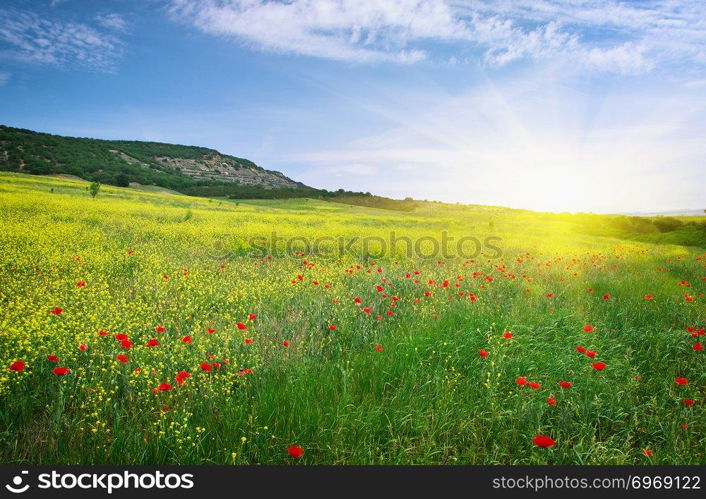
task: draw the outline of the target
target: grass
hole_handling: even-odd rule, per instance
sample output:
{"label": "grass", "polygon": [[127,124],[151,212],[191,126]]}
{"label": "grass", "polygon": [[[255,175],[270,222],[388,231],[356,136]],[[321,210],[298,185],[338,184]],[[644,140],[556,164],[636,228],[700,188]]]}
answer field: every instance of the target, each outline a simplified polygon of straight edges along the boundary
{"label": "grass", "polygon": [[[706,321],[704,249],[599,237],[577,232],[570,218],[499,208],[423,203],[409,214],[314,200],[254,201],[212,200],[103,186],[96,199],[91,199],[84,183],[67,179],[1,174],[0,185],[0,454],[3,463],[80,464],[289,464],[703,464],[706,460],[706,352],[693,350]],[[306,253],[304,245],[294,245],[297,255],[280,255],[286,237],[329,238],[320,247],[332,251],[338,238],[389,237],[390,231],[414,241],[427,236],[493,238],[502,255],[484,245],[485,254],[466,258],[408,257],[403,249],[380,257],[355,253],[330,258]],[[538,434],[551,436],[557,444],[547,450],[531,441]],[[300,460],[290,459],[286,448],[295,443],[306,451]],[[254,258],[248,242],[254,238],[266,245]],[[537,390],[515,383],[522,376],[541,385]],[[114,336],[123,333],[134,343],[128,350]],[[597,352],[594,360],[576,351],[578,345]],[[435,245],[429,238],[419,246],[428,255]],[[53,375],[54,367],[69,367],[69,375]],[[175,378],[181,370],[191,374],[180,385]],[[16,360],[25,363],[21,373],[9,368]],[[170,383],[172,390],[152,392],[162,383]],[[602,372],[591,367],[598,360],[608,365]],[[572,381],[571,388],[561,389],[557,381]],[[686,386],[675,384],[677,376],[689,379]],[[379,240],[367,248],[379,252]]]}

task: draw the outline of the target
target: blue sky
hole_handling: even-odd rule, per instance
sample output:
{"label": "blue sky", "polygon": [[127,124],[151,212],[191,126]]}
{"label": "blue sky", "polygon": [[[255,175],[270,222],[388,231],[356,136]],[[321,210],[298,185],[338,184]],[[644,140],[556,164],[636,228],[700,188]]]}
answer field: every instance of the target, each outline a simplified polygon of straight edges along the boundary
{"label": "blue sky", "polygon": [[110,0],[5,0],[0,3],[0,123],[65,135],[160,141],[207,146],[254,161],[314,187],[368,191],[382,195],[562,211],[621,212],[706,207],[706,3],[683,0],[519,0],[511,1],[467,0],[292,0],[285,2],[258,0]]}

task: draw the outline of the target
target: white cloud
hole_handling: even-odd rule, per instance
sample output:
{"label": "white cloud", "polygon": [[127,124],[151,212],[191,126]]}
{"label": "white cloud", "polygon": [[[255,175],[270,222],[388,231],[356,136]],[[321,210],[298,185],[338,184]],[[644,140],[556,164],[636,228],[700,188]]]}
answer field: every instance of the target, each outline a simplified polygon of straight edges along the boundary
{"label": "white cloud", "polygon": [[398,0],[394,2],[371,2],[348,0],[308,0],[288,3],[245,0],[192,2],[185,0],[173,0],[170,9],[172,15],[197,27],[207,33],[237,38],[264,50],[307,55],[330,59],[362,62],[392,60],[403,62],[413,62],[426,57],[423,51],[409,46],[408,41],[423,38],[456,38],[466,29],[453,16],[448,6],[440,1]]}
{"label": "white cloud", "polygon": [[329,59],[360,62],[391,61],[410,63],[449,52],[478,52],[488,65],[502,65],[522,59],[558,61],[595,70],[637,74],[649,70],[662,61],[706,61],[706,3],[683,0],[647,0],[633,3],[603,0],[295,0],[284,2],[265,0],[167,0],[171,16],[207,33],[231,38],[260,50],[299,54]]}
{"label": "white cloud", "polygon": [[101,71],[111,71],[123,51],[123,44],[114,34],[82,23],[54,20],[41,17],[34,13],[10,9],[0,9],[0,57],[20,60],[29,62],[63,67],[82,66]]}
{"label": "white cloud", "polygon": [[96,22],[102,27],[118,31],[124,31],[127,27],[127,23],[125,19],[120,15],[116,13],[110,13],[106,14],[103,14],[96,16]]}

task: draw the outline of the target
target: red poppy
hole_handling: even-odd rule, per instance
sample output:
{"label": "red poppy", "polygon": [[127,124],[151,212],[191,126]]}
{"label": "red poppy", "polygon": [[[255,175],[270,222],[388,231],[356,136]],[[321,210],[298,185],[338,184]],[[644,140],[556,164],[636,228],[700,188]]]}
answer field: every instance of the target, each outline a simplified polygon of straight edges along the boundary
{"label": "red poppy", "polygon": [[704,346],[700,343],[699,342],[695,342],[692,347],[694,351],[702,351],[704,350]]}
{"label": "red poppy", "polygon": [[290,342],[286,340],[283,340],[282,344],[284,345],[282,346],[288,347],[290,344]]}
{"label": "red poppy", "polygon": [[249,313],[248,315],[248,319],[251,320],[251,321],[256,319],[257,317],[257,315],[253,313]]}
{"label": "red poppy", "polygon": [[211,371],[212,369],[212,365],[208,363],[204,362],[203,361],[200,365],[200,368],[205,371]]}
{"label": "red poppy", "polygon": [[650,457],[653,456],[653,452],[650,450],[646,449],[642,449],[642,453],[646,456]]}
{"label": "red poppy", "polygon": [[654,298],[653,295],[649,294],[646,294],[644,297],[645,300],[652,300]]}
{"label": "red poppy", "polygon": [[209,334],[213,334],[215,331],[214,329],[210,328],[208,328],[207,331]]}
{"label": "red poppy", "polygon": [[689,407],[694,405],[694,403],[695,403],[693,399],[684,399],[683,401],[684,405],[689,406]]}
{"label": "red poppy", "polygon": [[25,362],[21,361],[17,360],[19,361],[15,361],[10,365],[9,369],[12,371],[18,372],[22,372],[26,366]]}
{"label": "red poppy", "polygon": [[135,250],[134,249],[130,249],[129,251],[128,249],[128,255],[130,255],[134,254]]}
{"label": "red poppy", "polygon": [[238,322],[236,325],[239,330],[245,330],[247,328],[246,324],[242,323],[243,322]]}
{"label": "red poppy", "polygon": [[370,314],[371,313],[371,309],[369,307],[365,307],[364,309],[363,307],[363,312],[367,314]]}
{"label": "red poppy", "polygon": [[690,336],[695,337],[702,336],[706,334],[706,329],[704,328],[696,329],[692,327],[686,329],[693,334]]}
{"label": "red poppy", "polygon": [[125,364],[128,362],[128,358],[126,354],[121,353],[116,356],[116,361],[117,359],[120,363]]}
{"label": "red poppy", "polygon": [[585,354],[586,352],[586,348],[582,346],[579,346],[575,349],[580,353]]}
{"label": "red poppy", "polygon": [[381,345],[376,345],[375,348],[376,351],[381,352],[384,350],[383,346]]}
{"label": "red poppy", "polygon": [[533,381],[528,383],[529,387],[533,389],[538,389],[542,386],[538,383]]}
{"label": "red poppy", "polygon": [[556,399],[550,396],[550,397],[547,398],[547,402],[549,405],[556,406],[557,404],[557,403]]}
{"label": "red poppy", "polygon": [[56,362],[55,363],[59,361],[59,357],[55,355],[47,355],[46,359],[52,362]]}
{"label": "red poppy", "polygon": [[58,376],[64,375],[70,373],[71,371],[69,368],[65,367],[57,367],[53,369],[53,373]]}
{"label": "red poppy", "polygon": [[147,342],[146,346],[149,347],[155,347],[159,344],[157,339],[151,339]]}
{"label": "red poppy", "polygon": [[589,333],[589,332],[593,332],[595,329],[596,328],[592,325],[588,324],[583,327],[583,331]]}
{"label": "red poppy", "polygon": [[559,381],[558,383],[561,388],[567,389],[571,387],[572,385],[572,383],[568,381]]}
{"label": "red poppy", "polygon": [[83,281],[80,281],[76,283],[76,286],[79,287],[85,287],[86,285],[87,284]]}
{"label": "red poppy", "polygon": [[328,327],[330,328],[328,329],[333,331],[337,329],[337,326],[333,324],[332,324]]}
{"label": "red poppy", "polygon": [[295,445],[290,445],[288,448],[288,454],[293,458],[297,459],[301,458],[304,454],[304,450],[301,446]]}
{"label": "red poppy", "polygon": [[520,386],[524,386],[528,384],[528,382],[525,376],[521,376],[521,377],[516,378],[516,384]]}
{"label": "red poppy", "polygon": [[172,389],[172,385],[168,383],[164,382],[161,382],[157,390],[160,391],[171,391]]}
{"label": "red poppy", "polygon": [[595,358],[596,354],[597,355],[596,351],[592,350],[588,350],[587,352],[586,350],[586,355],[590,358]]}
{"label": "red poppy", "polygon": [[114,337],[116,341],[120,341],[127,340],[128,338],[127,334],[119,333],[114,336]]}
{"label": "red poppy", "polygon": [[78,347],[78,349],[82,351],[86,351],[87,349],[87,345],[85,344],[80,344]]}
{"label": "red poppy", "polygon": [[183,385],[185,379],[190,378],[191,376],[188,372],[181,370],[183,371],[179,371],[175,377],[175,379],[179,385]]}
{"label": "red poppy", "polygon": [[604,294],[602,298],[605,302],[606,301],[610,300],[611,296],[610,294]]}
{"label": "red poppy", "polygon": [[539,447],[544,448],[549,448],[555,445],[555,441],[549,436],[539,434],[531,440]]}
{"label": "red poppy", "polygon": [[593,363],[592,366],[594,370],[600,371],[604,370],[607,366],[605,363],[601,362],[595,362],[597,363]]}
{"label": "red poppy", "polygon": [[110,333],[102,329],[99,329],[98,334],[100,336],[109,336]]}
{"label": "red poppy", "polygon": [[192,344],[192,340],[191,336],[187,335],[183,337],[182,338],[182,342],[185,344]]}
{"label": "red poppy", "polygon": [[165,328],[163,326],[159,325],[160,326],[156,326],[155,329],[156,332],[165,332]]}
{"label": "red poppy", "polygon": [[252,344],[253,342],[254,341],[250,338],[245,338],[244,341],[245,344]]}
{"label": "red poppy", "polygon": [[507,339],[509,339],[513,338],[513,333],[511,331],[507,331],[503,333],[503,337]]}
{"label": "red poppy", "polygon": [[683,386],[688,384],[688,382],[687,378],[680,377],[676,377],[675,379],[675,383],[678,385],[679,385]]}
{"label": "red poppy", "polygon": [[480,349],[478,352],[480,356],[484,358],[488,357],[489,353],[485,350],[484,349]]}
{"label": "red poppy", "polygon": [[547,295],[546,293],[546,298],[551,299],[554,297],[553,293],[548,293]]}
{"label": "red poppy", "polygon": [[130,341],[126,339],[122,341],[121,342],[121,347],[126,349],[128,350],[132,348],[133,342]]}
{"label": "red poppy", "polygon": [[65,309],[58,307],[54,307],[50,312],[51,314],[56,315],[60,315],[63,311]]}

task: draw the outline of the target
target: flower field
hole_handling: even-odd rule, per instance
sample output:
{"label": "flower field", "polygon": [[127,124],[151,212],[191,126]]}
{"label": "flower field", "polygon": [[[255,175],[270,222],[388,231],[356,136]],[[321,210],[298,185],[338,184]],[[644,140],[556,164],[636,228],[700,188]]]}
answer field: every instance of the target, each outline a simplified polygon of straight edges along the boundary
{"label": "flower field", "polygon": [[[313,200],[269,201],[210,200],[103,186],[94,200],[83,182],[69,179],[2,174],[0,180],[0,454],[3,463],[89,464],[706,464],[706,297],[706,255],[701,248],[636,243],[578,233],[565,218],[507,209],[429,203],[408,214]],[[337,237],[387,237],[390,232],[422,243],[423,255],[389,251],[381,255],[313,254],[303,241],[332,236],[324,248],[335,249]],[[436,239],[443,230],[457,238],[470,235],[493,244],[471,258],[439,256]],[[273,230],[282,240],[301,239],[288,254],[269,242]],[[254,238],[260,241],[257,255],[249,245]]]}

